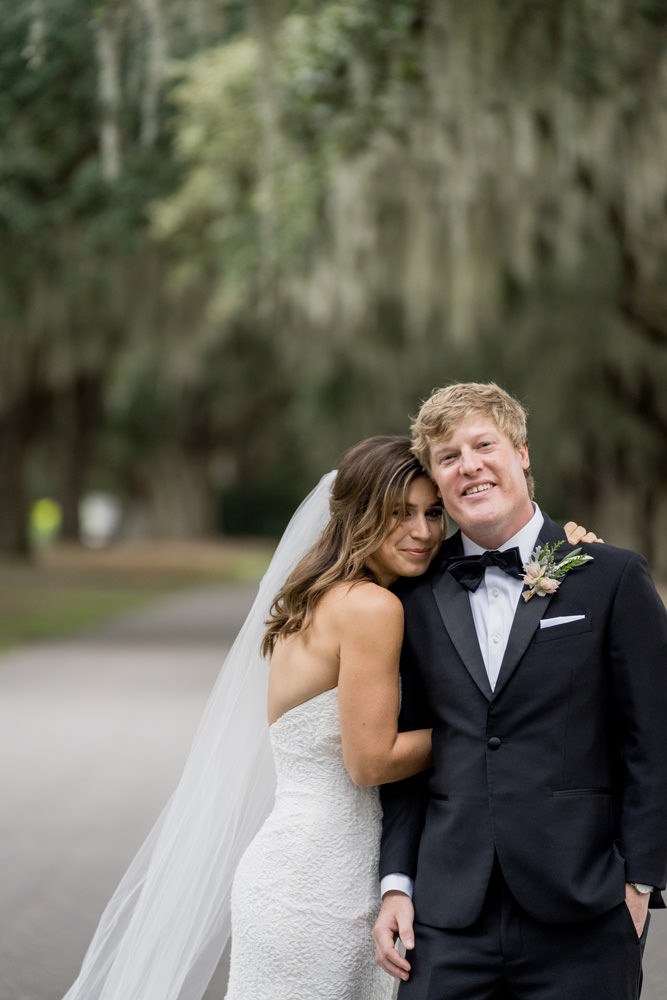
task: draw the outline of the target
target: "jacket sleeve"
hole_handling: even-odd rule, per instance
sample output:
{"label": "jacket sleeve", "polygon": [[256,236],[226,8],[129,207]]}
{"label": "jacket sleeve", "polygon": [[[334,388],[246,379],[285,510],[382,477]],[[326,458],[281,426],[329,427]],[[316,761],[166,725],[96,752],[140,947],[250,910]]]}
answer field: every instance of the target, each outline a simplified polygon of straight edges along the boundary
{"label": "jacket sleeve", "polygon": [[[644,883],[663,889],[667,880],[667,740],[665,736],[667,721],[667,613],[652,581],[646,561],[641,556],[632,555],[621,575],[611,611],[608,637],[614,707],[619,726],[623,776],[623,792],[619,820],[619,849],[625,860],[627,881]],[[652,903],[660,905],[659,900],[654,897]]]}
{"label": "jacket sleeve", "polygon": [[[383,785],[381,789],[381,799],[383,810],[383,820],[380,859],[380,878],[395,873],[405,874],[414,879],[415,875],[419,845],[428,799],[428,781],[431,771],[426,771],[408,779]],[[405,646],[401,658],[401,709],[399,717],[399,731],[431,727],[432,721],[419,676],[408,650]]]}

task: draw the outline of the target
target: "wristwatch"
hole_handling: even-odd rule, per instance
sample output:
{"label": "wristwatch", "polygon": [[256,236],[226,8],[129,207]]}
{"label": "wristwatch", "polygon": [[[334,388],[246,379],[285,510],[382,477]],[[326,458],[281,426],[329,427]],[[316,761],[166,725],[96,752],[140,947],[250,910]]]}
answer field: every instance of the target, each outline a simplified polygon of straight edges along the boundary
{"label": "wristwatch", "polygon": [[654,887],[652,886],[641,883],[630,883],[640,894],[645,895],[650,893],[654,891]]}

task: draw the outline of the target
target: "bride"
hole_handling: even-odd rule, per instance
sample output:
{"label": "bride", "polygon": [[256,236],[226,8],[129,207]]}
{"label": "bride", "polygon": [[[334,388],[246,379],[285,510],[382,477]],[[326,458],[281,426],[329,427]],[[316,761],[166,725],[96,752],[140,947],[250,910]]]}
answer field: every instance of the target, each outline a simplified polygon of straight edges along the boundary
{"label": "bride", "polygon": [[[63,1000],[200,1000],[229,937],[231,905],[233,938],[228,1000],[390,1000],[395,981],[376,966],[370,932],[380,903],[377,876],[380,810],[376,784],[412,775],[430,765],[430,729],[398,734],[398,664],[402,633],[402,605],[386,587],[399,576],[424,573],[443,538],[443,508],[433,485],[411,453],[408,437],[369,438],[346,453],[337,472],[325,477],[292,517],[261,584],[256,601],[225,663],[208,704],[178,788],[108,904],[76,980]],[[270,672],[262,656],[270,652]]]}
{"label": "bride", "polygon": [[248,1000],[334,998],[342,1000],[382,1000],[393,994],[394,981],[374,964],[370,932],[379,903],[377,868],[381,812],[376,785],[413,775],[430,764],[431,730],[397,733],[398,665],[403,628],[401,601],[386,589],[399,575],[414,576],[425,572],[443,538],[443,509],[432,482],[423,473],[404,439],[377,438],[361,443],[345,456],[332,488],[331,519],[317,544],[292,573],[277,596],[262,649],[271,653],[268,708],[278,779],[275,809],[238,866],[232,898],[232,956],[228,1000]]}
{"label": "bride", "polygon": [[228,657],[208,703],[179,786],[107,906],[75,982],[63,1000],[200,1000],[229,937],[231,908],[232,955],[227,1000],[391,1000],[396,982],[375,965],[370,931],[380,903],[377,876],[380,818],[377,785],[406,777],[430,766],[431,730],[397,733],[399,693],[398,666],[403,627],[401,602],[386,588],[399,576],[422,575],[440,546],[445,515],[433,485],[411,453],[409,438],[375,436],[346,453],[337,472],[326,475],[293,516],[261,584],[256,601]]}

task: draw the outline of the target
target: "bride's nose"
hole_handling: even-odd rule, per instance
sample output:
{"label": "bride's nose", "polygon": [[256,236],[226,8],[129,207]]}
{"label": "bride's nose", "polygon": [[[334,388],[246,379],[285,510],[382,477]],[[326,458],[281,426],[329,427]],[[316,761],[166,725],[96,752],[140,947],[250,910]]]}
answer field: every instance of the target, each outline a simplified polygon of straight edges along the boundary
{"label": "bride's nose", "polygon": [[411,520],[410,531],[411,536],[421,539],[428,538],[430,534],[428,521],[424,513],[419,514],[415,514]]}

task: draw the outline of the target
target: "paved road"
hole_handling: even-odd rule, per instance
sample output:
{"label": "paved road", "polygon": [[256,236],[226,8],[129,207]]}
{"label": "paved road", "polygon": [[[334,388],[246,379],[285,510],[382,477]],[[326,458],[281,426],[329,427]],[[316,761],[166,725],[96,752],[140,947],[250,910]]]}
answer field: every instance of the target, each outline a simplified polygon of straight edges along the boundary
{"label": "paved road", "polygon": [[[0,658],[0,789],[0,1000],[58,1000],[73,981],[103,906],[176,783],[207,696],[234,635],[253,599],[255,587],[194,591],[77,639],[33,645]],[[221,984],[210,991],[211,1000],[223,997]]]}
{"label": "paved road", "polygon": [[[220,588],[189,593],[78,639],[34,645],[0,658],[0,789],[0,1000],[59,1000],[73,980],[101,910],[177,780],[203,706],[229,644],[252,599],[252,587]],[[667,1000],[667,913],[655,913],[646,955],[643,1000]],[[224,969],[207,992],[208,1000],[220,1000],[224,994]]]}

